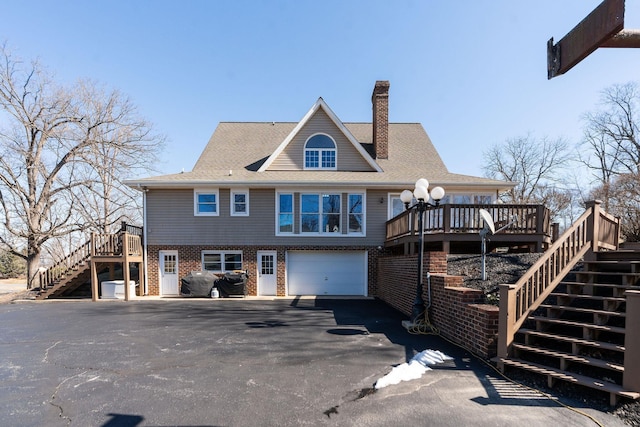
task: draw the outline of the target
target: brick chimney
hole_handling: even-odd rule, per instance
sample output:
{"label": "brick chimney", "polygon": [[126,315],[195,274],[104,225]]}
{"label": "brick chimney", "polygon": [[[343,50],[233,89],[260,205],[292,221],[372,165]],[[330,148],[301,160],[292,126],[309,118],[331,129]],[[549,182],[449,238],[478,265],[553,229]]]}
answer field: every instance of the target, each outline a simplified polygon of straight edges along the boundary
{"label": "brick chimney", "polygon": [[372,96],[373,122],[373,145],[375,157],[381,159],[388,159],[389,128],[388,107],[388,96],[390,84],[389,81],[376,81]]}

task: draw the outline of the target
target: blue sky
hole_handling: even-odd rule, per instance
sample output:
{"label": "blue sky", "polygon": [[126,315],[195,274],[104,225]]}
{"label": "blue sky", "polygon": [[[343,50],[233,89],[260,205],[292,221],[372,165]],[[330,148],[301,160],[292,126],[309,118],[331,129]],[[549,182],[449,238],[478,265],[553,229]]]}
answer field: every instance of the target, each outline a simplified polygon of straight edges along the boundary
{"label": "blue sky", "polygon": [[[451,172],[482,176],[482,152],[495,143],[532,132],[536,136],[563,137],[576,144],[582,136],[582,114],[596,107],[601,90],[613,84],[640,80],[640,49],[599,49],[568,73],[549,81],[546,75],[546,41],[551,37],[558,41],[599,4],[600,0],[471,0],[449,1],[421,0],[230,1],[12,1],[3,4],[0,41],[6,41],[16,54],[26,59],[39,58],[63,83],[89,77],[129,95],[141,113],[169,138],[159,169],[165,174],[191,169],[219,121],[299,121],[321,95],[342,121],[370,122],[371,118],[370,95],[376,80],[390,80],[390,121],[422,123]],[[625,29],[640,29],[640,0],[626,0]]]}

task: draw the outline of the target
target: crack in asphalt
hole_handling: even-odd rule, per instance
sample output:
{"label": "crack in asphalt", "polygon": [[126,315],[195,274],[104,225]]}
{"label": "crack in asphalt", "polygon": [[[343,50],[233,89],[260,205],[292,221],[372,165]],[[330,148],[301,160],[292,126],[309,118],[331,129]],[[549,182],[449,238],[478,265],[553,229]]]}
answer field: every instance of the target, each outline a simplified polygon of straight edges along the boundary
{"label": "crack in asphalt", "polygon": [[42,359],[42,363],[48,363],[48,360],[49,352],[62,342],[63,341],[56,341],[56,342],[45,350],[44,354],[44,358]]}
{"label": "crack in asphalt", "polygon": [[59,404],[55,403],[56,396],[62,385],[68,381],[80,376],[88,372],[90,372],[87,370],[67,378],[62,381],[56,386],[52,395],[50,399],[49,404],[55,407],[59,410],[59,418],[63,419],[67,421],[67,425],[71,425],[72,419],[65,415],[63,407]]}

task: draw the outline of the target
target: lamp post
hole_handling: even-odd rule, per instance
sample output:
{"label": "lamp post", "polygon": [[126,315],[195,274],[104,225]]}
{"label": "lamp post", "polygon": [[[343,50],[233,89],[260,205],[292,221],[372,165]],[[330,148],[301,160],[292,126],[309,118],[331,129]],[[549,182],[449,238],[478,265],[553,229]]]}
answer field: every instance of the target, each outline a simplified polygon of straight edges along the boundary
{"label": "lamp post", "polygon": [[[405,190],[401,193],[400,198],[405,205],[405,209],[415,209],[418,216],[419,246],[417,287],[416,292],[416,297],[413,304],[411,320],[415,323],[418,318],[424,311],[424,301],[422,297],[423,289],[423,285],[422,281],[423,277],[424,261],[424,214],[428,206],[437,207],[445,194],[445,190],[440,186],[433,188],[430,195],[428,190],[429,182],[424,177],[415,182],[415,191]],[[428,202],[430,196],[434,200],[434,204]],[[411,204],[415,197],[416,202],[412,205]]]}

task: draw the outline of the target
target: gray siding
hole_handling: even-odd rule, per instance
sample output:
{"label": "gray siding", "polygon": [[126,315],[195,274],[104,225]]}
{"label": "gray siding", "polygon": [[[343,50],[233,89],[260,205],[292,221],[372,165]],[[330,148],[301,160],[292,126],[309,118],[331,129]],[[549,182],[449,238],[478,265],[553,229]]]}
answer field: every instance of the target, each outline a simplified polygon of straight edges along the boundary
{"label": "gray siding", "polygon": [[335,140],[337,147],[337,170],[342,171],[372,171],[373,169],[323,110],[321,108],[303,127],[277,158],[273,161],[268,170],[304,170],[304,146],[307,139],[312,135],[316,133],[325,133],[331,136]]}
{"label": "gray siding", "polygon": [[[220,199],[219,216],[194,216],[193,210],[194,202],[193,190],[152,190],[147,193],[147,236],[149,245],[253,245],[260,246],[283,245],[291,246],[382,245],[385,237],[385,226],[387,207],[387,191],[368,191],[366,197],[366,237],[347,237],[346,235],[326,237],[296,235],[292,236],[276,236],[275,207],[276,189],[250,189],[249,205],[250,215],[246,217],[230,216],[229,206],[230,200],[230,190],[220,188],[219,193]],[[295,215],[296,231],[299,231],[299,193],[295,193]],[[347,230],[346,215],[346,199],[343,198],[342,218],[343,230]]]}

